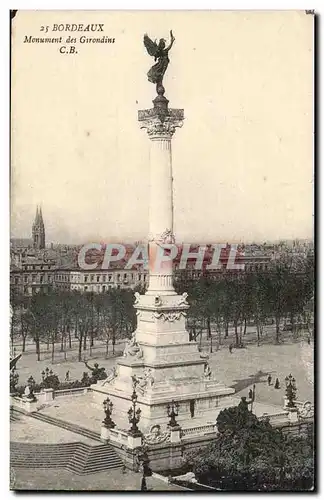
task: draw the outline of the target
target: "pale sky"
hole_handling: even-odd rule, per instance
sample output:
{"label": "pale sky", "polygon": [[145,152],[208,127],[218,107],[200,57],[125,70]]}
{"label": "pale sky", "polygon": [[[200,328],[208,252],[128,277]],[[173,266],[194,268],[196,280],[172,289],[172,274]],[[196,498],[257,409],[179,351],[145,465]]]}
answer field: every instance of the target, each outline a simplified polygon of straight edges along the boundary
{"label": "pale sky", "polygon": [[[148,232],[149,139],[137,122],[137,109],[151,108],[156,86],[147,81],[146,73],[154,62],[143,46],[143,35],[146,31],[152,39],[169,36],[170,28],[176,37],[164,83],[171,108],[184,108],[186,119],[182,128],[177,130],[173,138],[174,228],[178,241],[222,242],[257,241],[313,237],[313,18],[302,11],[239,12],[235,11],[122,12],[88,11],[27,12],[19,11],[13,23],[12,98],[12,204],[11,231],[13,237],[30,237],[37,203],[42,205],[47,242],[80,243],[88,241],[132,241],[145,238]],[[59,54],[59,44],[23,44],[25,35],[44,36],[40,31],[41,25],[50,25],[50,31],[45,35],[66,38],[69,33],[51,31],[53,23],[104,23],[104,33],[77,33],[70,36],[108,36],[116,39],[114,44],[77,44],[78,55]]]}

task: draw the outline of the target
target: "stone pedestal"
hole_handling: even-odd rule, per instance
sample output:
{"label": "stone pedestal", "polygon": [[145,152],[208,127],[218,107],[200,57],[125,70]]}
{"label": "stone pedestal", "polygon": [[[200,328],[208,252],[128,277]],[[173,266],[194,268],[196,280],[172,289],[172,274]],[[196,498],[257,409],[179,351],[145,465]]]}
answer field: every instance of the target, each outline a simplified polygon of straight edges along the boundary
{"label": "stone pedestal", "polygon": [[41,394],[42,402],[46,402],[51,401],[54,399],[54,390],[51,388],[47,389],[44,389]]}
{"label": "stone pedestal", "polygon": [[175,426],[170,428],[170,442],[173,443],[177,443],[181,441],[181,427],[179,426]]}
{"label": "stone pedestal", "polygon": [[142,436],[139,432],[139,434],[128,434],[128,440],[127,442],[128,448],[133,449],[140,447],[141,447],[142,443]]}
{"label": "stone pedestal", "polygon": [[31,413],[36,411],[37,409],[37,399],[35,398],[30,398],[23,396],[21,400],[22,404],[22,409],[27,413]]}
{"label": "stone pedestal", "polygon": [[289,407],[285,408],[288,410],[288,419],[290,423],[293,423],[298,422],[298,409],[296,408],[287,408]]}
{"label": "stone pedestal", "polygon": [[153,102],[154,108],[140,111],[138,117],[140,127],[146,129],[150,142],[150,188],[149,219],[149,286],[145,295],[136,294],[137,328],[124,353],[124,357],[118,361],[115,377],[92,386],[94,398],[100,405],[108,395],[114,406],[114,414],[119,426],[126,428],[128,424],[127,417],[134,385],[138,397],[137,404],[141,410],[139,429],[144,432],[157,424],[167,426],[169,418],[167,414],[167,405],[173,400],[179,403],[179,414],[176,420],[180,422],[204,416],[214,419],[215,409],[221,406],[229,406],[234,389],[228,388],[216,381],[213,376],[206,376],[206,360],[199,352],[197,343],[189,340],[189,335],[185,328],[186,316],[189,306],[186,293],[179,295],[174,291],[172,259],[164,255],[168,246],[173,258],[171,246],[174,242],[173,225],[172,164],[171,141],[177,127],[182,127],[184,114],[182,109],[169,109],[167,99],[161,94]]}
{"label": "stone pedestal", "polygon": [[108,442],[110,438],[110,429],[104,426],[102,426],[101,429],[101,440],[105,442]]}

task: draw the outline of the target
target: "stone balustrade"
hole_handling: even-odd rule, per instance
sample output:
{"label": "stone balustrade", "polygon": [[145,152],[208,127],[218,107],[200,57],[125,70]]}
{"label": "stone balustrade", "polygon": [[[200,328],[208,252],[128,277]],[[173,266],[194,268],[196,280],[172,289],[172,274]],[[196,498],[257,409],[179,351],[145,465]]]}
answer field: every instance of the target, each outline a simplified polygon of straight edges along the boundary
{"label": "stone balustrade", "polygon": [[192,436],[200,436],[208,434],[216,434],[217,432],[217,428],[216,423],[214,424],[210,424],[183,429],[181,431],[181,437],[184,438],[189,438]]}
{"label": "stone balustrade", "polygon": [[110,436],[110,440],[122,444],[127,445],[128,439],[128,432],[121,429],[119,429],[113,428],[115,429],[109,429]]}
{"label": "stone balustrade", "polygon": [[37,399],[34,400],[23,397],[13,396],[11,396],[10,400],[10,404],[12,407],[16,407],[21,409],[22,410],[27,413],[31,413],[37,410]]}
{"label": "stone balustrade", "polygon": [[66,395],[73,396],[82,395],[88,392],[88,391],[92,391],[90,387],[82,387],[80,388],[75,388],[63,389],[54,391],[54,397],[57,398],[55,397],[68,396]]}
{"label": "stone balustrade", "polygon": [[275,425],[277,423],[281,423],[288,420],[288,411],[282,411],[275,414],[266,414],[266,413],[259,417],[257,418],[262,421],[263,420],[269,419],[271,425]]}

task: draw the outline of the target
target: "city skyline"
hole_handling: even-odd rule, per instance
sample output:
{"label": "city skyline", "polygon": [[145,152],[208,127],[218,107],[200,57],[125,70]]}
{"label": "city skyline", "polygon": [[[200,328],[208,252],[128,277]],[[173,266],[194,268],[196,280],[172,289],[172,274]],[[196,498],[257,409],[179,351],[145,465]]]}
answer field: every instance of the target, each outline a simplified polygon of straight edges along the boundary
{"label": "city skyline", "polygon": [[[126,242],[146,239],[148,231],[148,147],[145,135],[137,122],[137,110],[150,106],[154,93],[145,75],[151,65],[141,40],[146,30],[153,36],[168,36],[170,26],[176,38],[165,82],[166,92],[171,107],[184,107],[185,127],[178,131],[173,143],[173,156],[175,233],[178,240],[186,242],[258,242],[313,238],[313,86],[312,19],[300,12],[166,12],[161,20],[159,13],[104,12],[100,14],[110,35],[115,37],[116,43],[82,47],[76,59],[63,58],[54,46],[40,46],[18,43],[28,26],[34,34],[42,14],[19,11],[15,19],[12,73],[12,168],[11,237],[28,238],[36,204],[43,205],[47,242],[67,244],[107,241]],[[53,21],[71,22],[71,12],[53,14]],[[90,12],[87,17],[96,20],[96,12]],[[81,23],[85,14],[81,12],[76,15]],[[29,91],[29,100],[24,99],[26,87]],[[17,78],[21,70],[24,79]]]}

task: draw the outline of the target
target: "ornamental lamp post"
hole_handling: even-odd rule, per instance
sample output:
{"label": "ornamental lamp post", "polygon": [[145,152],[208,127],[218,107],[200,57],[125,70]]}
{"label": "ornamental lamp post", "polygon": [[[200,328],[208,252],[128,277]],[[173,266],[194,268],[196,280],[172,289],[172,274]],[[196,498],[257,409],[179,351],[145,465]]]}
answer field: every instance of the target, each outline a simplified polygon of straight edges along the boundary
{"label": "ornamental lamp post", "polygon": [[170,416],[170,421],[168,425],[171,427],[179,426],[175,418],[176,417],[178,416],[179,412],[179,404],[173,400],[172,399],[171,406],[169,403],[167,406],[167,414],[169,418]]}
{"label": "ornamental lamp post", "polygon": [[115,427],[116,425],[111,418],[113,406],[113,404],[108,397],[105,401],[104,399],[103,405],[105,414],[105,418],[102,423],[103,423],[106,428],[111,429]]}
{"label": "ornamental lamp post", "polygon": [[286,388],[286,396],[288,401],[287,406],[289,408],[294,408],[297,406],[295,405],[296,395],[297,389],[296,384],[296,380],[291,374],[285,378]]}
{"label": "ornamental lamp post", "polygon": [[141,435],[141,433],[137,425],[138,424],[140,420],[141,410],[140,408],[136,409],[137,397],[137,393],[136,395],[135,387],[134,389],[131,398],[132,403],[132,407],[128,410],[128,416],[130,425],[131,423],[131,427],[129,433],[129,434],[135,437]]}

